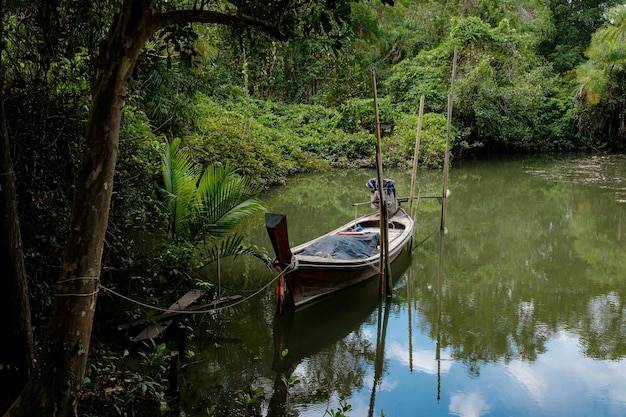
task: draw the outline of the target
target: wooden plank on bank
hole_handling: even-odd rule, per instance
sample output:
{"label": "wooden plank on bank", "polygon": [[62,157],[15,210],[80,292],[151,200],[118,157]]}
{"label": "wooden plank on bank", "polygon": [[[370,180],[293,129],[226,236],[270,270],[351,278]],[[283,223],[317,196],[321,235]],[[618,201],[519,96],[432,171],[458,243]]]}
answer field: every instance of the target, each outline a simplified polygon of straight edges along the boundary
{"label": "wooden plank on bank", "polygon": [[[183,314],[187,312],[211,310],[231,304],[243,298],[242,296],[238,295],[219,299],[206,304],[197,305],[178,312],[171,312],[162,314],[151,318],[152,322],[147,325],[139,334],[129,339],[134,342],[138,342],[144,340],[156,338],[162,335],[173,322],[175,317]],[[163,317],[170,318],[164,321],[159,321],[155,319],[163,320]]]}
{"label": "wooden plank on bank", "polygon": [[[172,310],[176,311],[185,309],[197,301],[205,295],[205,291],[198,289],[194,289],[189,291],[171,305],[169,306],[167,310]],[[164,314],[169,314],[168,312],[163,314],[157,315],[137,320],[136,321],[120,325],[117,328],[117,330],[123,330],[128,329],[139,326],[152,321],[156,321],[163,318]]]}
{"label": "wooden plank on bank", "polygon": [[129,339],[134,342],[138,342],[144,340],[156,338],[158,337],[166,331],[168,327],[172,324],[174,320],[170,319],[171,320],[164,321],[157,323],[151,323],[146,326],[139,334]]}
{"label": "wooden plank on bank", "polygon": [[168,310],[183,310],[189,306],[197,301],[205,295],[205,291],[200,289],[194,289],[189,291],[169,307],[168,306]]}

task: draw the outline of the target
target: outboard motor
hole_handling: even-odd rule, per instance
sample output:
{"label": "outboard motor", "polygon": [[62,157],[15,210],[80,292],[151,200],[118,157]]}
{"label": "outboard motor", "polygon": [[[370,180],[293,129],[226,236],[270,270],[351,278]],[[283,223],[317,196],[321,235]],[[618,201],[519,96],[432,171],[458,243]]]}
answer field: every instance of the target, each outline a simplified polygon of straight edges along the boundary
{"label": "outboard motor", "polygon": [[[399,205],[395,193],[395,181],[388,179],[383,179],[384,200],[387,207],[388,216],[390,217],[394,215],[398,209]],[[370,200],[372,208],[380,208],[380,202],[378,182],[377,178],[371,178],[366,184],[370,190]]]}

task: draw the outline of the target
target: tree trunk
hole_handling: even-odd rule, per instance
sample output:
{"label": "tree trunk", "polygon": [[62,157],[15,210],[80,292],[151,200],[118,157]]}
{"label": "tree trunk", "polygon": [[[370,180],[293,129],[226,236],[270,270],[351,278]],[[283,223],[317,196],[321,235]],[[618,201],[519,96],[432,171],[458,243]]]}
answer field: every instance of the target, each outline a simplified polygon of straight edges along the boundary
{"label": "tree trunk", "polygon": [[93,97],[86,130],[86,146],[80,163],[70,225],[69,237],[65,247],[50,320],[42,352],[32,376],[25,388],[4,416],[53,416],[62,417],[75,415],[85,373],[101,270],[101,259],[108,219],[115,166],[118,150],[119,130],[123,104],[127,89],[138,55],[152,32],[152,19],[155,0],[126,0],[123,4],[113,24],[100,54],[99,68],[92,93]]}
{"label": "tree trunk", "polygon": [[151,35],[157,30],[166,26],[191,22],[223,24],[236,27],[262,30],[277,38],[283,38],[278,28],[263,21],[240,14],[230,15],[215,11],[187,10],[156,13],[156,0],[123,0],[100,52],[98,69],[92,93],[92,101],[86,129],[86,146],[79,166],[68,240],[65,247],[51,315],[41,355],[27,385],[4,416],[47,416],[64,417],[76,415],[85,372],[101,271],[101,259],[108,220],[118,146],[122,108],[130,79],[140,52]]}
{"label": "tree trunk", "polygon": [[[33,335],[31,328],[31,317],[28,288],[19,222],[14,172],[10,152],[9,138],[4,107],[4,97],[0,97],[0,247],[0,265],[3,265],[4,272],[0,281],[0,288],[4,289],[0,296],[0,317],[5,318],[7,326],[6,333],[0,346],[0,357],[4,366],[16,367],[23,380],[17,384],[23,384],[34,365]],[[3,67],[0,56],[0,80],[4,80]],[[3,16],[2,4],[0,4],[0,22]]]}

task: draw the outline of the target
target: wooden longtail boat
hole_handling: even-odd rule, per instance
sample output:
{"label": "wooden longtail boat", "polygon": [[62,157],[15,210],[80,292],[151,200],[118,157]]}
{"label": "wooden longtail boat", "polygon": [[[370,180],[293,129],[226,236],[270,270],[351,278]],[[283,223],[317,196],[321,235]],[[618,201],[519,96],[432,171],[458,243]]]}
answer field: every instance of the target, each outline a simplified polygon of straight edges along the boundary
{"label": "wooden longtail boat", "polygon": [[[378,277],[380,272],[380,210],[358,218],[330,232],[307,242],[291,248],[289,244],[286,215],[266,213],[266,226],[276,255],[275,266],[284,272],[284,278],[292,301],[296,308],[312,303],[339,291],[374,277]],[[384,180],[390,182],[392,192],[385,192],[388,210],[388,255],[391,264],[406,247],[412,244],[414,220],[400,207],[395,195],[393,180]],[[378,191],[371,188],[377,185],[370,180],[368,184],[372,193],[371,202],[376,207],[378,200]],[[280,285],[280,281],[277,296],[282,297]]]}

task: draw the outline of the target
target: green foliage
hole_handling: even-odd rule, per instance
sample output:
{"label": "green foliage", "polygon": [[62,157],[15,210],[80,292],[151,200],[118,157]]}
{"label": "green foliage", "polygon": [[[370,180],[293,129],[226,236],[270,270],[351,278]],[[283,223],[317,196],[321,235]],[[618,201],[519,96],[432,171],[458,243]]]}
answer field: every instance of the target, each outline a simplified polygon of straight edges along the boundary
{"label": "green foliage", "polygon": [[[422,122],[422,128],[420,136],[420,146],[418,160],[420,167],[433,168],[441,167],[445,151],[446,135],[446,128],[447,122],[443,115],[435,113],[425,113]],[[403,114],[398,118],[393,134],[384,141],[384,154],[392,165],[409,165],[414,156],[415,141],[418,123],[418,115],[411,114],[407,115]],[[450,142],[454,143],[454,136]]]}
{"label": "green foliage", "polygon": [[420,64],[418,59],[407,59],[394,66],[390,77],[386,80],[385,85],[396,110],[405,113],[417,113],[420,101],[422,95],[424,95],[425,111],[430,112],[442,112],[446,107],[446,88],[450,88],[443,81],[447,75],[443,73],[444,67],[434,67]]}
{"label": "green foliage", "polygon": [[[248,217],[264,209],[257,197],[261,189],[248,178],[239,176],[234,168],[218,164],[211,166],[204,170],[193,162],[189,152],[180,148],[181,140],[176,138],[171,144],[167,144],[163,147],[162,170],[164,187],[162,191],[167,209],[168,221],[168,241],[156,261],[155,276],[174,275],[185,277],[202,266],[227,256],[252,255],[267,263],[271,262],[266,253],[255,246],[247,246],[243,244],[243,237],[235,231],[237,226]],[[200,252],[202,263],[198,258]]]}
{"label": "green foliage", "polygon": [[[268,184],[282,182],[288,174],[299,171],[303,172],[324,169],[330,166],[372,166],[375,149],[375,137],[354,123],[357,117],[373,126],[373,104],[371,100],[356,101],[349,107],[352,116],[316,105],[289,105],[253,100],[248,105],[227,100],[222,104],[205,97],[197,97],[203,119],[199,126],[199,133],[190,137],[189,145],[202,163],[207,164],[223,161],[236,165],[247,175],[256,177]],[[391,130],[393,121],[389,115],[385,127]],[[246,107],[249,116],[244,116]]]}
{"label": "green foliage", "polygon": [[347,417],[346,413],[352,410],[352,405],[347,402],[346,400],[342,400],[336,410],[332,409],[328,409],[326,410],[324,415],[328,415],[327,414],[331,417]]}
{"label": "green foliage", "polygon": [[586,60],[585,53],[593,34],[607,21],[607,9],[622,2],[618,0],[581,0],[565,2],[558,0],[551,0],[546,2],[551,11],[552,17],[547,27],[546,33],[538,46],[538,51],[550,61],[558,73],[565,73],[575,68]]}
{"label": "green foliage", "polygon": [[160,283],[161,284],[191,280],[193,272],[201,268],[205,263],[199,259],[197,247],[195,243],[177,240],[170,242],[165,242],[154,256],[143,255],[147,257],[143,266],[144,270],[151,277],[154,284]]}
{"label": "green foliage", "polygon": [[579,66],[576,71],[577,75],[577,80],[581,87],[579,91],[584,98],[588,107],[583,109],[584,115],[583,131],[590,136],[597,138],[594,142],[596,146],[607,139],[615,148],[625,148],[626,126],[623,116],[626,105],[626,90],[623,83],[626,78],[626,50],[624,40],[626,36],[626,6],[621,5],[613,8],[608,13],[609,23],[596,32],[593,36],[588,51],[589,60]]}
{"label": "green foliage", "polygon": [[258,404],[264,397],[264,387],[255,387],[252,385],[250,385],[247,392],[238,393],[236,402],[242,405],[247,408]]}
{"label": "green foliage", "polygon": [[263,182],[278,182],[288,173],[296,171],[296,160],[306,166],[305,157],[299,153],[299,149],[290,142],[286,132],[266,127],[259,123],[255,119],[245,116],[245,111],[235,102],[229,102],[231,106],[235,106],[234,111],[207,97],[198,96],[196,100],[198,112],[202,117],[197,132],[190,135],[188,143],[196,156],[202,164],[214,164],[218,162],[236,165],[242,174],[258,178]]}
{"label": "green foliage", "polygon": [[[418,55],[415,66],[437,67],[442,57],[449,59],[454,45],[459,45],[458,74],[455,86],[454,117],[453,121],[458,133],[456,151],[473,150],[483,147],[490,150],[507,151],[553,150],[563,146],[562,137],[554,141],[546,140],[545,127],[534,122],[541,117],[544,104],[553,95],[558,93],[559,86],[549,69],[534,52],[530,38],[513,30],[509,22],[504,20],[493,28],[479,19],[471,18],[454,20],[450,38],[437,49]],[[450,74],[449,67],[441,74]],[[400,91],[410,90],[405,86]],[[549,122],[559,123],[558,119]],[[440,85],[446,85],[442,79]]]}
{"label": "green foliage", "polygon": [[138,359],[127,350],[120,354],[111,351],[101,350],[97,347],[92,347],[93,353],[87,366],[86,376],[84,382],[84,393],[80,405],[83,410],[96,409],[113,416],[123,416],[133,413],[137,415],[151,414],[168,411],[169,407],[165,393],[168,383],[165,375],[168,370],[170,359],[170,351],[165,344],[157,344],[153,342],[138,351]]}
{"label": "green foliage", "polygon": [[157,190],[155,186],[159,179],[159,167],[158,162],[161,156],[162,143],[151,131],[149,121],[145,114],[134,107],[131,99],[124,109],[120,132],[120,153],[117,164],[108,227],[110,237],[105,244],[104,261],[120,274],[133,274],[146,256],[141,254],[141,248],[152,244],[151,240],[164,220],[161,205],[157,197]]}
{"label": "green foliage", "polygon": [[497,26],[501,21],[506,20],[510,22],[514,30],[521,32],[528,32],[539,38],[545,34],[550,24],[551,15],[548,1],[540,0],[485,0],[475,3],[470,14],[493,26]]}
{"label": "green foliage", "polygon": [[288,349],[284,349],[280,352],[280,356],[281,360],[286,358],[285,357],[288,355],[289,352]]}
{"label": "green foliage", "polygon": [[626,6],[621,5],[611,9],[609,15],[611,19],[610,23],[594,34],[588,52],[589,60],[577,68],[578,81],[583,86],[587,102],[592,105],[596,105],[605,98],[611,85],[611,78],[618,77],[626,70],[626,48],[624,42],[626,35]]}
{"label": "green foliage", "polygon": [[[350,99],[341,108],[341,113],[342,117],[339,126],[344,130],[352,133],[364,130],[372,134],[376,133],[374,106],[373,99]],[[378,100],[378,109],[381,135],[384,136],[392,132],[394,127],[394,119],[396,115],[392,108],[388,97],[383,97]]]}
{"label": "green foliage", "polygon": [[196,189],[201,173],[200,166],[194,164],[188,152],[179,151],[181,140],[176,138],[171,144],[167,144],[163,147],[164,151],[162,159],[162,171],[164,187],[162,191],[167,208],[168,218],[168,234],[171,240],[176,239],[178,234],[191,241],[198,239],[188,228],[188,223],[192,222],[191,217],[195,215],[197,210]]}
{"label": "green foliage", "polygon": [[190,242],[215,240],[226,236],[247,217],[263,209],[256,197],[262,190],[248,178],[239,176],[233,167],[217,165],[209,167],[202,172],[200,166],[194,164],[189,153],[180,149],[180,139],[176,139],[170,144],[165,145],[162,166],[164,185],[163,193],[169,214],[169,234],[171,239],[181,238]]}
{"label": "green foliage", "polygon": [[198,91],[206,91],[205,83],[193,68],[193,63],[198,60],[198,53],[195,49],[196,34],[186,25],[182,30],[175,29],[163,33],[161,37],[147,44],[140,58],[138,79],[134,82],[132,87],[141,95],[140,107],[148,116],[157,130],[166,133],[169,137],[182,135],[196,127],[197,118],[195,114],[193,96]]}
{"label": "green foliage", "polygon": [[[89,83],[92,73],[91,61],[93,50],[83,37],[77,37],[74,31],[77,25],[88,24],[90,19],[97,19],[98,13],[91,4],[76,4],[72,1],[55,2],[4,2],[3,9],[2,47],[3,83],[2,92],[11,147],[10,152],[17,181],[18,203],[27,272],[31,294],[31,307],[35,323],[45,320],[43,314],[47,312],[52,295],[52,284],[57,277],[59,260],[66,237],[75,179],[88,105]],[[65,11],[59,6],[74,5],[74,9]]]}
{"label": "green foliage", "polygon": [[297,375],[295,374],[291,374],[288,378],[285,374],[281,374],[280,378],[283,383],[288,390],[294,387],[300,383],[300,381]]}

